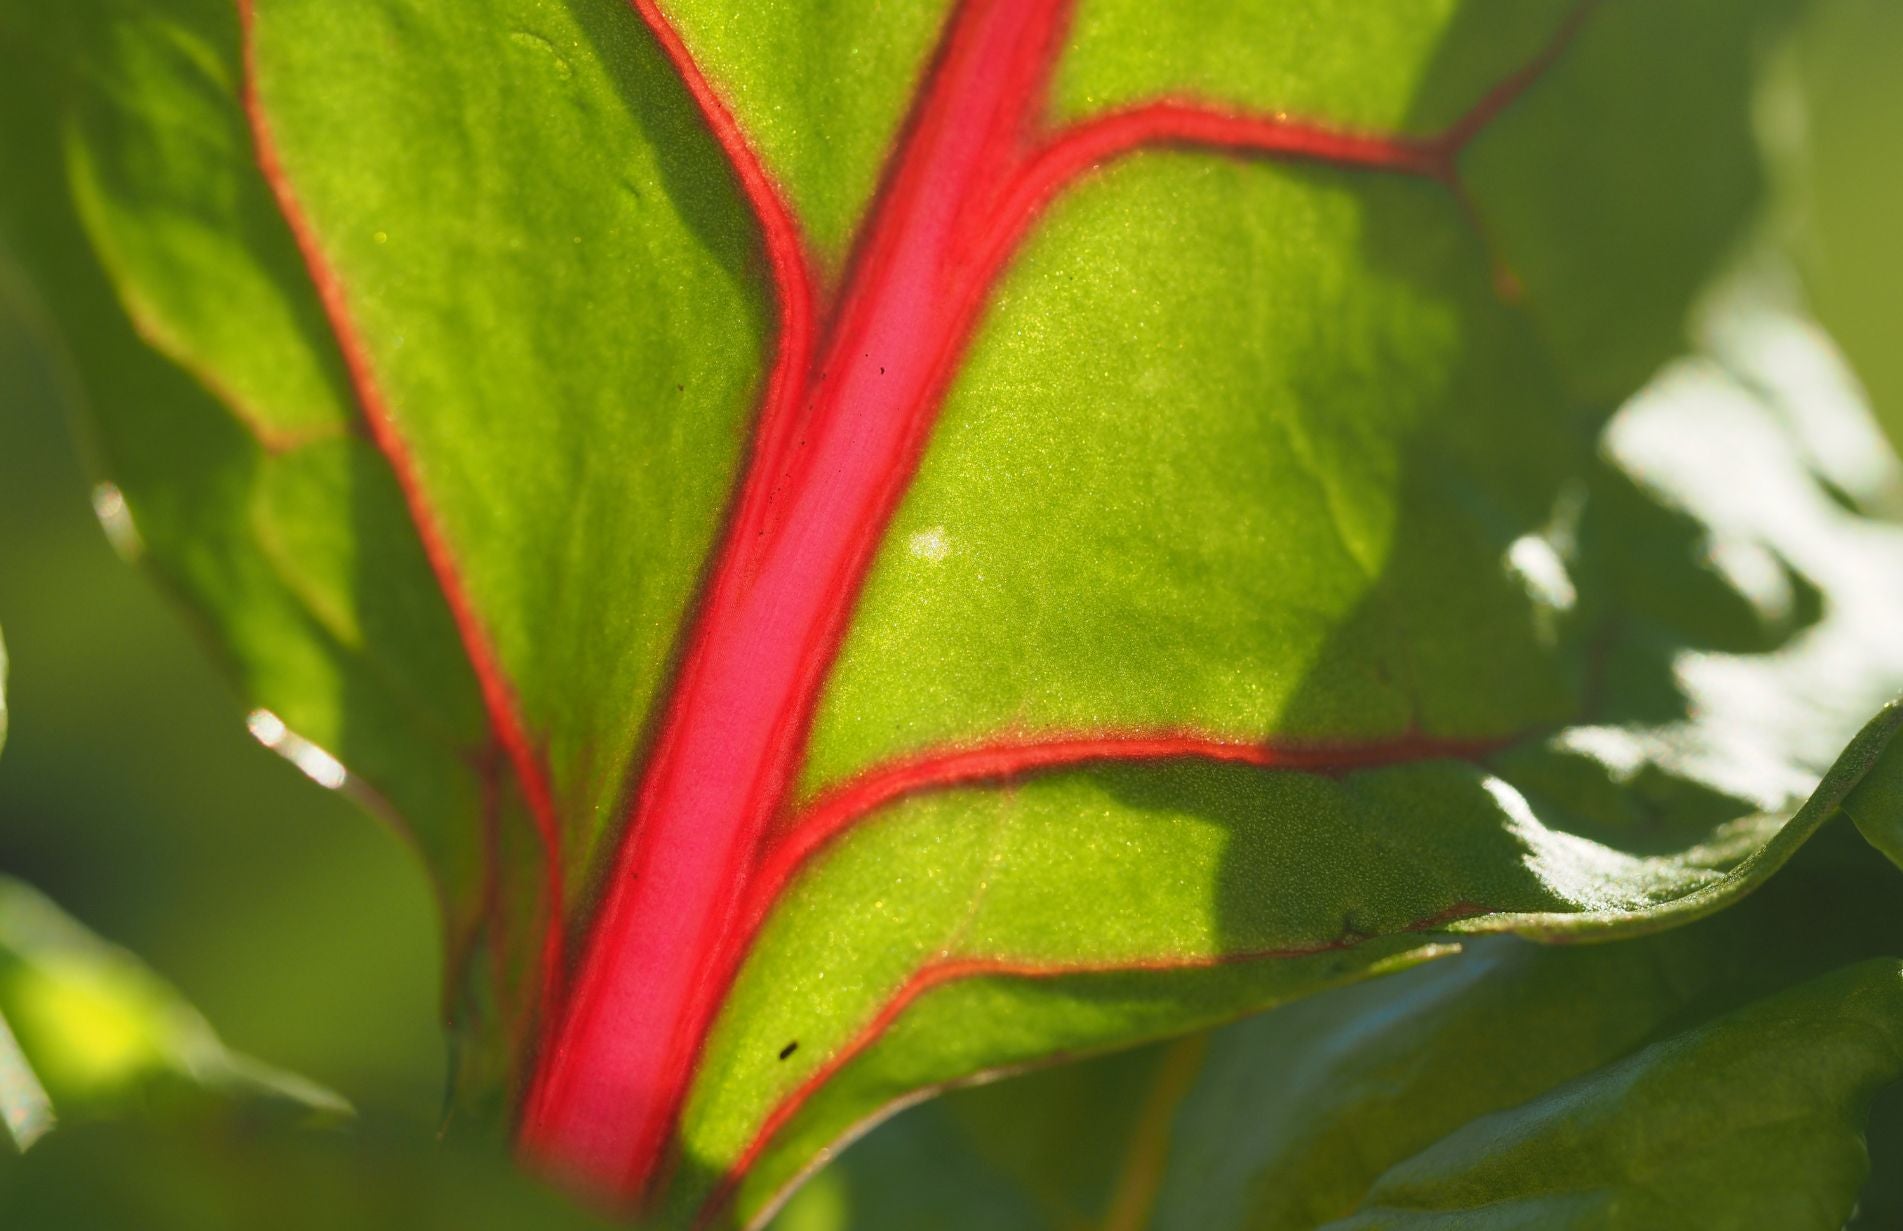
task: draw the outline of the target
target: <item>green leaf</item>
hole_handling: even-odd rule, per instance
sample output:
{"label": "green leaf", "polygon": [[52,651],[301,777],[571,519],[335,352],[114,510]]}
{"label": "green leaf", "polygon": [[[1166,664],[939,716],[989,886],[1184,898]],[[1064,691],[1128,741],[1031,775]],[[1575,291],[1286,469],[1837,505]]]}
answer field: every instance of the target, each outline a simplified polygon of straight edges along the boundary
{"label": "green leaf", "polygon": [[[130,953],[96,937],[32,887],[0,875],[0,1119],[10,1147],[0,1159],[26,1151],[59,1123],[161,1110],[243,1109],[254,1118],[261,1109],[307,1121],[333,1121],[350,1113],[349,1105],[329,1090],[226,1049],[208,1023],[173,989]],[[0,641],[0,745],[6,734],[6,649]]]}
{"label": "green leaf", "polygon": [[[1646,1049],[1618,1065],[1525,1106],[1482,1119],[1380,1177],[1363,1213],[1331,1225],[1342,1229],[1443,1227],[1457,1221],[1507,1228],[1658,1227],[1670,1218],[1692,1226],[1683,1210],[1696,1202],[1703,1224],[1829,1229],[1840,1227],[1852,1209],[1843,1198],[1867,1169],[1857,1117],[1878,1085],[1903,1073],[1903,961],[1877,960],[1798,988]],[[1653,1179],[1645,1170],[1661,1155],[1673,1159],[1668,1176]],[[1608,1194],[1609,1183],[1622,1181],[1629,1187]]]}
{"label": "green leaf", "polygon": [[1868,432],[1827,347],[1778,299],[1734,290],[1687,358],[1683,320],[1752,217],[1760,175],[1751,121],[1755,56],[1790,6],[1772,1],[1148,4],[949,5],[502,0],[0,3],[0,175],[0,233],[63,327],[128,537],[214,634],[265,741],[413,834],[442,896],[459,1126],[521,1135],[551,1168],[653,1204],[664,1224],[751,1220],[848,1130],[895,1101],[990,1071],[1177,1034],[1447,951],[1450,933],[1597,937],[1649,932],[1719,910],[1774,872],[1886,757],[1903,670],[1903,534],[1866,516],[1897,475]]}
{"label": "green leaf", "polygon": [[[6,1021],[4,1012],[0,1012],[0,1115],[15,1150],[23,1150],[43,1135],[53,1124],[53,1111],[50,1098]],[[0,746],[4,746],[7,731],[6,678],[9,665],[3,640],[0,640]]]}
{"label": "green leaf", "polygon": [[[1839,823],[1758,895],[1726,914],[1671,933],[1614,945],[1545,949],[1509,939],[1482,940],[1460,957],[1297,1004],[1215,1033],[961,1093],[882,1127],[794,1200],[775,1225],[783,1231],[894,1225],[1304,1229],[1390,1226],[1843,1228],[1864,1182],[1894,1174],[1898,1138],[1886,1138],[1873,1172],[1863,1146],[1864,1118],[1875,1087],[1903,1079],[1899,974],[1903,927],[1893,907],[1896,878]],[[1884,1226],[1884,1193],[1872,1185],[1855,1225]],[[957,1195],[919,1196],[928,1173],[960,1176]]]}
{"label": "green leaf", "polygon": [[[1876,718],[1811,793],[1801,748],[1830,760],[1823,736],[1895,686],[1881,631],[1850,612],[1893,610],[1896,531],[1852,519],[1802,467],[1784,416],[1827,412],[1701,357],[1672,367],[1614,419],[1607,436],[1614,469],[1587,500],[1578,568],[1589,577],[1590,543],[1616,544],[1630,626],[1599,644],[1608,707],[1599,718],[1467,764],[1444,762],[1319,778],[1217,766],[1109,768],[1038,776],[1003,796],[968,789],[897,802],[887,818],[854,831],[791,889],[757,945],[705,1064],[713,1077],[689,1108],[685,1131],[713,1158],[734,1152],[761,1112],[757,1089],[789,1091],[842,1052],[854,1061],[809,1095],[783,1141],[753,1168],[761,1200],[804,1159],[878,1107],[964,1075],[1215,1021],[1349,977],[1438,953],[1434,932],[1516,931],[1538,937],[1631,935],[1715,911],[1764,879],[1828,817],[1873,764],[1888,775],[1897,710]],[[1762,592],[1758,611],[1717,572],[1756,556],[1796,587],[1828,585],[1829,607],[1797,593]],[[881,1035],[864,1036],[864,1024],[921,968],[961,976],[922,996]],[[1803,627],[1765,653],[1689,649],[1722,638],[1741,650],[1786,619]],[[1458,922],[1443,913],[1463,902],[1486,908]],[[1704,451],[1711,438],[1729,442],[1722,458]],[[1273,958],[1226,965],[1224,954]],[[941,869],[973,867],[961,883]],[[1633,561],[1632,542],[1658,554]],[[1591,524],[1597,508],[1617,529]]]}
{"label": "green leaf", "polygon": [[94,936],[33,888],[0,876],[0,1107],[16,1149],[24,1150],[57,1124],[107,1118],[188,1113],[329,1123],[349,1114],[349,1106],[327,1089],[229,1050],[201,1015],[135,956]]}
{"label": "green leaf", "polygon": [[1903,770],[1890,758],[1884,758],[1857,786],[1844,801],[1843,807],[1869,841],[1899,866],[1903,868]]}

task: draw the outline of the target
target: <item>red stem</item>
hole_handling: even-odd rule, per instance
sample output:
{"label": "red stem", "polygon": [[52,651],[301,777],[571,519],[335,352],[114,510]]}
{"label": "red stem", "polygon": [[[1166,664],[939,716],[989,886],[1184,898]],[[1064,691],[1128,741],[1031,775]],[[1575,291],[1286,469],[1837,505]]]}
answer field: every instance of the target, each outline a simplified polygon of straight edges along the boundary
{"label": "red stem", "polygon": [[[653,0],[630,0],[691,93],[761,226],[779,317],[776,350],[744,482],[568,1002],[560,1005],[563,942],[561,842],[553,800],[498,658],[466,591],[335,274],[285,175],[257,95],[253,0],[240,0],[245,109],[260,166],[299,248],[338,345],[371,437],[390,463],[479,685],[495,739],[516,772],[544,846],[550,899],[543,959],[545,1042],[521,1121],[523,1149],[587,1187],[632,1198],[648,1191],[659,1168],[702,1040],[754,931],[805,860],[862,815],[911,792],[1094,762],[1188,756],[1323,772],[1432,756],[1474,756],[1495,746],[1417,738],[1353,748],[1274,748],[1186,736],[1098,736],[950,750],[879,769],[816,804],[789,837],[762,848],[792,784],[816,700],[873,553],[916,465],[940,399],[990,288],[1044,205],[1089,170],[1137,149],[1180,143],[1427,176],[1460,190],[1455,165],[1465,144],[1551,65],[1595,1],[1584,0],[1553,43],[1445,132],[1429,140],[1361,134],[1168,99],[1098,117],[1040,141],[1036,125],[1068,0],[961,0],[825,329],[826,348],[815,364],[814,276],[793,215],[729,112]],[[1084,969],[946,956],[916,973],[870,1024],[764,1124],[742,1167],[803,1101],[922,993],[953,978],[987,974],[1045,977]],[[1240,954],[1187,962],[1213,964],[1272,955]]]}
{"label": "red stem", "polygon": [[818,689],[877,541],[914,467],[940,391],[974,318],[985,285],[962,255],[1005,180],[1020,163],[1062,10],[1055,0],[976,0],[961,6],[838,304],[828,344],[803,393],[801,430],[763,448],[750,471],[742,507],[716,569],[559,1028],[542,1060],[520,1131],[525,1148],[562,1173],[594,1188],[628,1196],[642,1193],[659,1165],[699,1046],[723,990],[728,942],[757,847],[793,777]]}
{"label": "red stem", "polygon": [[878,542],[916,466],[942,394],[987,293],[1032,222],[1059,190],[1096,166],[1136,149],[1174,143],[1244,150],[1429,177],[1459,188],[1455,165],[1467,142],[1543,70],[1576,28],[1584,6],[1550,47],[1443,134],[1426,140],[1359,134],[1168,100],[1093,119],[1040,142],[1036,125],[1066,12],[1066,0],[966,0],[958,5],[828,322],[817,363],[807,357],[816,330],[810,277],[793,219],[728,112],[652,0],[632,0],[692,92],[761,222],[781,304],[779,349],[747,474],[566,1004],[541,1056],[519,1128],[524,1151],[582,1187],[632,1200],[654,1188],[700,1047],[754,929],[804,858],[865,809],[925,785],[931,772],[974,781],[1066,762],[1194,754],[1302,769],[1434,755],[1473,755],[1476,744],[1281,751],[1201,741],[1095,738],[1028,751],[970,750],[930,771],[901,765],[838,796],[813,831],[760,854],[794,781],[817,697]]}

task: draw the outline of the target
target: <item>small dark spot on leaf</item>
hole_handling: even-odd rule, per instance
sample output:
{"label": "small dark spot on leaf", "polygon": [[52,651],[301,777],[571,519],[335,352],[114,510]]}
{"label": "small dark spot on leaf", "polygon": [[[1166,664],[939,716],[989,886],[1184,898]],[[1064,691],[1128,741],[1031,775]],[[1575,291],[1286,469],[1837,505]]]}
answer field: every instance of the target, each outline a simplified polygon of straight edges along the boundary
{"label": "small dark spot on leaf", "polygon": [[780,1060],[786,1060],[796,1051],[799,1045],[797,1040],[789,1042],[779,1051],[778,1056]]}

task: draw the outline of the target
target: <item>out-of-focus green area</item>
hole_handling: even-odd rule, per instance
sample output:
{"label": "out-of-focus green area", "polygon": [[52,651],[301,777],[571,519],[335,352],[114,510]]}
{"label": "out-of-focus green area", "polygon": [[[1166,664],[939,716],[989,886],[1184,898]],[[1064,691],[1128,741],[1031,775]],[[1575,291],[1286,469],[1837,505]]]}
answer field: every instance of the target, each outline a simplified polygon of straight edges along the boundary
{"label": "out-of-focus green area", "polygon": [[9,682],[10,736],[0,767],[0,868],[38,886],[96,930],[137,950],[199,1006],[233,1046],[318,1079],[365,1109],[429,1123],[437,1112],[444,1063],[436,1026],[437,940],[424,877],[397,837],[345,802],[318,789],[247,735],[243,709],[191,628],[148,576],[118,560],[93,516],[91,482],[61,397],[60,360],[42,342],[16,295],[0,295],[0,619],[13,659]]}
{"label": "out-of-focus green area", "polygon": [[[134,947],[201,1008],[232,1046],[321,1081],[369,1111],[427,1124],[435,1114],[443,1064],[436,1028],[437,940],[424,878],[396,836],[310,783],[246,736],[242,711],[203,644],[147,577],[119,562],[98,528],[91,505],[92,488],[62,405],[60,368],[19,301],[0,293],[0,618],[12,655],[12,740],[0,762],[0,867],[39,886],[100,933]],[[1793,198],[1810,223],[1802,257],[1820,313],[1864,377],[1895,439],[1903,440],[1903,4],[1890,0],[1838,0],[1808,26],[1798,51],[1813,137],[1808,158],[1793,170]]]}
{"label": "out-of-focus green area", "polygon": [[1798,43],[1799,65],[1811,133],[1806,157],[1795,171],[1793,189],[1804,224],[1803,264],[1817,313],[1858,370],[1892,439],[1903,444],[1903,5],[1893,0],[1839,0],[1821,7]]}

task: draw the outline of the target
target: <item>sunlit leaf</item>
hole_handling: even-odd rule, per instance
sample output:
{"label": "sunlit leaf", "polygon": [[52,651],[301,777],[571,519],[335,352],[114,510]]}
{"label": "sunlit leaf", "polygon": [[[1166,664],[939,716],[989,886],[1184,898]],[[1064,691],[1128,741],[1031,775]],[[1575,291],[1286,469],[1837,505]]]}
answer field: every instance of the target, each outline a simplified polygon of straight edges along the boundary
{"label": "sunlit leaf", "polygon": [[1263,1231],[1428,1226],[1715,1228],[1837,1231],[1858,1207],[1857,1227],[1886,1227],[1898,1212],[1894,1181],[1903,1153],[1892,1123],[1903,1085],[1891,1084],[1874,1162],[1864,1152],[1865,1118],[1875,1089],[1903,1078],[1899,977],[1903,919],[1894,909],[1897,876],[1838,822],[1754,898],[1721,916],[1660,936],[1609,946],[1542,948],[1503,938],[1477,942],[1463,956],[1304,1002],[1211,1034],[961,1093],[879,1128],[795,1199],[776,1224],[779,1231],[915,1226],[1190,1228],[1245,1226]]}
{"label": "sunlit leaf", "polygon": [[1687,355],[1684,322],[1756,210],[1755,67],[1792,5],[1779,0],[1142,3],[987,3],[317,0],[0,2],[0,176],[0,232],[66,332],[119,514],[228,659],[261,740],[408,831],[436,880],[447,941],[455,1130],[518,1140],[544,1167],[678,1225],[755,1221],[842,1136],[895,1102],[997,1070],[1169,1036],[1448,952],[1450,937],[1505,931],[1549,940],[1648,933],[1721,910],[1772,874],[1886,756],[1903,672],[1903,534],[1874,516],[1897,471],[1870,433],[1828,348],[1776,294],[1731,292]]}

